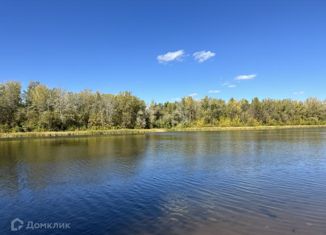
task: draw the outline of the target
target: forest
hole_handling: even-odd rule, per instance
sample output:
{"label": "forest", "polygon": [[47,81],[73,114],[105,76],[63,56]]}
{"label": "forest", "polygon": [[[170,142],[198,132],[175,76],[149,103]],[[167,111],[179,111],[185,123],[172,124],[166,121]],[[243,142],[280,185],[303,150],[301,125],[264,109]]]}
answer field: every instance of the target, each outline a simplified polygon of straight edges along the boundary
{"label": "forest", "polygon": [[122,92],[116,95],[99,93],[86,90],[76,93],[54,88],[50,88],[38,82],[30,82],[27,89],[23,91],[19,82],[10,81],[0,84],[0,132],[60,131],[69,130],[112,129],[118,129],[122,128],[131,129],[170,128],[203,127],[269,126],[290,125],[326,125],[326,101],[312,98],[302,101],[287,99],[278,100],[265,98],[261,100],[256,97],[250,101],[245,99],[237,100],[233,99],[227,100],[206,97],[200,100],[189,97],[184,97],[180,101],[160,103],[151,102],[149,105],[129,92]]}

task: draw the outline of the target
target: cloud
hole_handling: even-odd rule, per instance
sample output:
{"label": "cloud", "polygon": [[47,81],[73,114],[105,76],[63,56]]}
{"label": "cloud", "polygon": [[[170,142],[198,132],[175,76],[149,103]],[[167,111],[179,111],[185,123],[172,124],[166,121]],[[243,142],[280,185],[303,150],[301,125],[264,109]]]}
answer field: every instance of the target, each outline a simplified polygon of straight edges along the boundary
{"label": "cloud", "polygon": [[234,79],[237,80],[251,80],[255,78],[256,78],[256,74],[249,74],[245,75],[239,75]]}
{"label": "cloud", "polygon": [[194,97],[198,95],[199,94],[195,93],[192,93],[187,96]]}
{"label": "cloud", "polygon": [[181,101],[181,98],[173,98],[169,101],[172,102],[177,102]]}
{"label": "cloud", "polygon": [[214,94],[219,93],[220,93],[220,90],[209,90],[208,93],[216,93]]}
{"label": "cloud", "polygon": [[296,91],[298,92],[293,92],[294,95],[304,95],[305,92],[303,91]]}
{"label": "cloud", "polygon": [[229,88],[233,88],[238,87],[236,85],[229,82],[225,82],[221,84],[223,85],[221,86]]}
{"label": "cloud", "polygon": [[196,61],[200,63],[201,63],[215,56],[215,53],[210,51],[198,51],[194,53],[193,52],[193,56]]}
{"label": "cloud", "polygon": [[159,63],[165,63],[173,61],[181,61],[181,60],[185,53],[183,50],[176,50],[178,51],[170,52],[165,53],[167,54],[159,55],[158,54],[157,59]]}

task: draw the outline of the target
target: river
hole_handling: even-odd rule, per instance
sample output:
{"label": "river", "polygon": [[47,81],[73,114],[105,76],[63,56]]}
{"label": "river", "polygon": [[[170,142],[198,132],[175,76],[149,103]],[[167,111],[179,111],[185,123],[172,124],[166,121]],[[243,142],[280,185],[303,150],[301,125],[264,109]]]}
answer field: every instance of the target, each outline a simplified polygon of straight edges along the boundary
{"label": "river", "polygon": [[304,128],[278,130],[201,132],[155,133],[143,135],[68,138],[9,140],[0,141],[0,234],[11,234],[11,221],[17,217],[22,221],[14,225],[17,234],[179,234],[263,235],[268,234],[296,234],[311,235],[326,234],[326,128]]}

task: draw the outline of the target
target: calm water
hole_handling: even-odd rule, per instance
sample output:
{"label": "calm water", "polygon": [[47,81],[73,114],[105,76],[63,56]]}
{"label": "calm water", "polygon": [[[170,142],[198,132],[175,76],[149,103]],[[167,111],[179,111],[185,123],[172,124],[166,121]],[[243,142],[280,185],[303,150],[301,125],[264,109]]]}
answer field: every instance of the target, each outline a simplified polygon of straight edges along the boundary
{"label": "calm water", "polygon": [[[253,235],[276,234],[326,234],[326,129],[300,129],[292,130],[177,133],[164,133],[133,136],[48,139],[20,140],[0,141],[0,234],[114,234],[247,234]],[[57,222],[70,224],[71,229],[46,229],[30,230],[23,228],[18,232],[10,232],[10,221],[17,217],[22,219],[26,226],[27,221],[46,223]]]}

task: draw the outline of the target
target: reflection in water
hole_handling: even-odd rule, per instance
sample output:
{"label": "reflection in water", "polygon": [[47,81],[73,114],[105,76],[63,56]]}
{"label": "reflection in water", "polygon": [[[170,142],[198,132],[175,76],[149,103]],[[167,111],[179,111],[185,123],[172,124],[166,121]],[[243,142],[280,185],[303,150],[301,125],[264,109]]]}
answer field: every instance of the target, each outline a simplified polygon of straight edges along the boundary
{"label": "reflection in water", "polygon": [[[7,234],[10,220],[17,217],[27,220],[42,221],[61,221],[70,222],[72,227],[71,231],[57,231],[58,233],[77,234],[326,234],[326,129],[291,129],[291,130],[166,133],[130,136],[20,140],[0,141],[0,234]],[[31,234],[41,233],[45,231],[32,231]]]}
{"label": "reflection in water", "polygon": [[1,155],[0,162],[2,179],[7,180],[3,187],[8,187],[8,190],[13,189],[16,191],[28,184],[26,187],[34,189],[39,188],[43,188],[48,185],[59,184],[69,182],[74,182],[78,184],[89,183],[99,181],[105,174],[106,178],[110,172],[100,172],[108,170],[106,166],[110,166],[114,170],[114,174],[123,174],[126,176],[133,173],[133,168],[137,168],[137,163],[143,155],[145,148],[145,136],[139,136],[135,137],[125,136],[124,137],[82,138],[47,139],[8,141],[0,142],[0,151]]}

